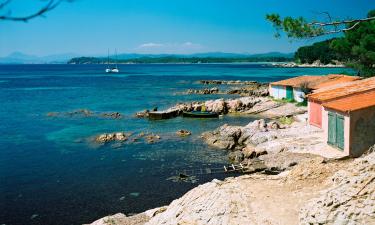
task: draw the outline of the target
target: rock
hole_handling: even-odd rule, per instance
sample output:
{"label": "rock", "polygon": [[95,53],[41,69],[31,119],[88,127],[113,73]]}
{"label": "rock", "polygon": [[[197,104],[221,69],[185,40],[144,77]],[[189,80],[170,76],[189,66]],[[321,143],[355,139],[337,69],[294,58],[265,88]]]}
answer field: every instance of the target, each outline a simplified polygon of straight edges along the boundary
{"label": "rock", "polygon": [[266,127],[269,129],[271,129],[276,130],[281,128],[281,126],[278,122],[274,121],[272,122],[267,123]]}
{"label": "rock", "polygon": [[229,160],[233,162],[239,163],[243,161],[244,159],[244,154],[240,151],[233,151],[235,152],[230,152],[228,156]]}
{"label": "rock", "polygon": [[241,135],[241,127],[237,126],[229,126],[226,124],[213,131],[214,132],[206,132],[202,134],[202,138],[204,139],[206,143],[212,146],[214,146],[221,149],[226,149],[230,150],[235,148]]}
{"label": "rock", "polygon": [[212,88],[205,88],[200,90],[190,89],[187,91],[187,94],[201,94],[205,95],[210,94],[215,94],[219,93],[219,89],[216,87]]}
{"label": "rock", "polygon": [[245,81],[235,80],[237,81],[231,80],[200,80],[199,83],[207,85],[214,85],[212,84],[219,85],[252,85],[258,83],[255,81]]}
{"label": "rock", "polygon": [[91,111],[87,109],[81,109],[77,110],[70,112],[65,113],[69,116],[86,116],[84,117],[92,116],[94,113]]}
{"label": "rock", "polygon": [[368,154],[356,159],[343,170],[336,172],[331,179],[332,187],[321,193],[320,197],[311,200],[303,206],[299,213],[300,223],[304,225],[311,224],[375,224],[375,152],[369,152]]}
{"label": "rock", "polygon": [[259,156],[267,154],[267,151],[263,149],[258,149],[251,145],[247,145],[246,147],[242,149],[242,151],[245,159],[246,158],[252,158],[259,157]]}
{"label": "rock", "polygon": [[183,137],[191,135],[191,132],[187,130],[178,130],[176,133],[178,136]]}
{"label": "rock", "polygon": [[137,112],[135,115],[135,117],[140,118],[148,118],[149,110],[143,110],[145,111]]}
{"label": "rock", "polygon": [[221,114],[223,114],[227,113],[226,103],[225,103],[224,99],[216,99],[218,100],[213,100],[207,101],[203,104],[205,105],[207,111],[214,112]]}
{"label": "rock", "polygon": [[59,115],[59,113],[55,112],[48,112],[47,115],[47,117],[55,117]]}
{"label": "rock", "polygon": [[101,116],[106,118],[119,119],[123,116],[118,112],[111,112],[109,113],[102,113]]}
{"label": "rock", "polygon": [[150,144],[155,142],[161,139],[162,138],[158,135],[152,134],[145,136],[145,140],[148,141],[146,142]]}
{"label": "rock", "polygon": [[128,138],[127,134],[123,132],[118,132],[114,133],[106,133],[99,135],[94,138],[95,142],[101,143],[105,143],[114,141],[118,141],[122,142],[127,140]]}

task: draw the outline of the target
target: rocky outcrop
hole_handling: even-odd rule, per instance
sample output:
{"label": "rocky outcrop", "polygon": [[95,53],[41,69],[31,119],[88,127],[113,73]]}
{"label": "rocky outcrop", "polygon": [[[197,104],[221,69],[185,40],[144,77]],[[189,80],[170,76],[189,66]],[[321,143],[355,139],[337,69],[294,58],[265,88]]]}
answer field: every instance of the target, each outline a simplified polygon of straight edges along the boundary
{"label": "rocky outcrop", "polygon": [[264,142],[273,138],[272,133],[266,131],[278,129],[280,125],[275,126],[275,122],[270,123],[266,123],[264,119],[254,121],[243,127],[239,126],[230,126],[226,124],[220,127],[213,131],[205,132],[202,135],[203,140],[208,144],[217,148],[230,150],[237,149],[242,149],[249,144],[256,145],[260,143]]}
{"label": "rocky outcrop", "polygon": [[208,88],[200,89],[188,89],[186,93],[189,94],[200,94],[204,95],[213,94],[217,94],[219,93],[219,89],[216,87],[212,88]]}
{"label": "rocky outcrop", "polygon": [[300,211],[300,223],[308,225],[311,224],[375,224],[375,147],[373,147],[367,155],[357,159],[355,159],[353,163],[349,164],[345,170],[338,171],[330,180],[332,187],[328,189],[321,194],[321,197],[310,200]]}
{"label": "rocky outcrop", "polygon": [[206,85],[251,85],[256,84],[259,82],[253,81],[249,81],[231,80],[200,80],[199,83]]}
{"label": "rocky outcrop", "polygon": [[123,132],[117,132],[115,133],[106,133],[96,136],[94,140],[99,143],[105,143],[115,141],[124,141],[128,140],[129,135]]}
{"label": "rocky outcrop", "polygon": [[227,94],[237,94],[243,96],[256,96],[260,97],[262,96],[264,97],[269,95],[269,89],[268,84],[253,83],[255,84],[245,86],[243,87],[239,87],[233,88],[227,91]]}
{"label": "rocky outcrop", "polygon": [[191,132],[187,130],[178,130],[176,133],[177,135],[181,137],[185,137],[191,135]]}
{"label": "rocky outcrop", "polygon": [[122,132],[116,132],[112,133],[106,133],[98,135],[93,138],[93,141],[100,144],[104,144],[112,142],[117,142],[121,145],[114,145],[113,147],[117,148],[122,146],[121,143],[127,143],[125,142],[132,143],[137,142],[141,140],[142,139],[147,143],[151,144],[156,142],[160,140],[161,138],[160,136],[152,133],[146,133],[142,132],[137,134]]}
{"label": "rocky outcrop", "polygon": [[[164,111],[177,111],[176,115],[181,115],[185,111],[189,112],[192,111],[200,111],[204,105],[206,111],[213,112],[220,114],[225,114],[229,112],[231,113],[238,112],[245,112],[249,110],[256,105],[268,100],[266,98],[250,97],[240,97],[242,98],[225,100],[223,99],[209,100],[205,102],[197,102],[183,103],[179,103],[172,107]],[[135,117],[140,118],[147,118],[150,111],[147,110],[135,113]]]}
{"label": "rocky outcrop", "polygon": [[94,112],[88,109],[80,109],[69,112],[51,112],[47,113],[47,116],[50,117],[97,117],[115,119],[121,119],[123,115],[118,112],[108,112],[100,113]]}
{"label": "rocky outcrop", "polygon": [[293,67],[307,67],[320,68],[324,68],[341,67],[345,67],[345,65],[343,63],[336,60],[332,61],[332,63],[324,64],[320,62],[322,61],[319,60],[317,60],[310,64],[309,63],[305,63],[301,64],[293,62],[283,63],[274,63],[273,66],[280,67],[288,67],[286,68]]}
{"label": "rocky outcrop", "polygon": [[230,126],[226,124],[211,132],[206,132],[202,134],[202,137],[205,142],[209,145],[222,149],[232,150],[241,145],[243,144],[238,142],[242,134],[242,128],[239,126]]}

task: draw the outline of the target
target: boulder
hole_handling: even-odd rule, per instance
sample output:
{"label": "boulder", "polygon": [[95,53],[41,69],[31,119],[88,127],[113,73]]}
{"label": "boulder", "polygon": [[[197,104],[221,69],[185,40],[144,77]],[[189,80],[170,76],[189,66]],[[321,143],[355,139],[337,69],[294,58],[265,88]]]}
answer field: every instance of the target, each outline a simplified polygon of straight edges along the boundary
{"label": "boulder", "polygon": [[233,151],[235,152],[230,152],[228,156],[229,160],[233,162],[238,163],[242,162],[244,159],[244,155],[242,151]]}
{"label": "boulder", "polygon": [[176,133],[178,136],[183,137],[191,135],[191,132],[187,130],[178,130]]}
{"label": "boulder", "polygon": [[259,157],[259,156],[267,154],[267,151],[263,149],[258,149],[251,145],[247,145],[246,147],[242,149],[242,152],[244,156],[244,158],[252,158]]}
{"label": "boulder", "polygon": [[230,150],[233,149],[238,146],[238,141],[241,135],[241,127],[237,126],[229,126],[226,124],[211,132],[206,132],[202,134],[202,137],[206,143],[212,146],[222,149],[226,149]]}
{"label": "boulder", "polygon": [[226,103],[225,103],[224,99],[216,99],[218,100],[213,100],[207,101],[203,104],[205,105],[207,111],[215,112],[221,114],[227,113]]}
{"label": "boulder", "polygon": [[135,115],[135,117],[140,118],[147,118],[149,113],[149,110],[143,110],[145,111],[137,112]]}

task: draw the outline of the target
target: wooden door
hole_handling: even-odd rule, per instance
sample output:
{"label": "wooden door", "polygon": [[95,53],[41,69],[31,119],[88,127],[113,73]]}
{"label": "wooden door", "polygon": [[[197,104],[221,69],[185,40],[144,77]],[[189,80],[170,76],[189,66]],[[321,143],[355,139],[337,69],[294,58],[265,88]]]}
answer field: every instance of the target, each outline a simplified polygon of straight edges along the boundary
{"label": "wooden door", "polygon": [[328,143],[342,150],[344,149],[344,117],[342,116],[332,112],[328,112]]}

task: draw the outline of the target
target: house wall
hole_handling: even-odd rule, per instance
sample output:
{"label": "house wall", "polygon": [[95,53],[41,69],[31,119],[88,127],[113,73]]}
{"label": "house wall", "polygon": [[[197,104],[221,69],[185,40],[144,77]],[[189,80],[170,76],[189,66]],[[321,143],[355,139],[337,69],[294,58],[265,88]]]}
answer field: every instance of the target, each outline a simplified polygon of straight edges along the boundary
{"label": "house wall", "polygon": [[276,99],[279,99],[286,98],[286,88],[285,86],[271,85],[270,86],[270,95]]}
{"label": "house wall", "polygon": [[297,88],[293,88],[293,92],[294,100],[298,102],[303,102],[305,98],[305,93],[301,90],[303,89]]}
{"label": "house wall", "polygon": [[375,107],[365,109],[351,112],[350,129],[350,152],[353,157],[358,157],[371,146],[375,144]]}
{"label": "house wall", "polygon": [[322,108],[321,104],[310,101],[308,103],[308,108],[309,124],[317,127],[322,128],[322,112],[323,106]]}
{"label": "house wall", "polygon": [[350,155],[350,145],[351,147],[350,138],[350,133],[351,135],[350,126],[350,121],[351,119],[349,115],[346,115],[339,112],[322,107],[322,126],[324,133],[324,142],[327,143],[328,143],[328,112],[338,113],[339,114],[343,116],[344,116],[344,148],[343,150],[346,155]]}

